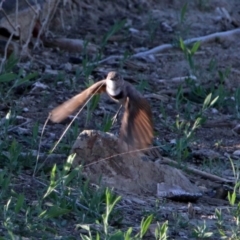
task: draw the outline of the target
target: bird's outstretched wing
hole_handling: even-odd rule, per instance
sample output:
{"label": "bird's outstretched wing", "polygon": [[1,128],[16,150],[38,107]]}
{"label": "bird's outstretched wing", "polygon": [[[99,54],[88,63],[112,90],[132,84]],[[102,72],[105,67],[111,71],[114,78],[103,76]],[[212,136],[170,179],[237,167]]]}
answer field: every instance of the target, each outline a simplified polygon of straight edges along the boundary
{"label": "bird's outstretched wing", "polygon": [[50,112],[50,119],[54,122],[60,122],[62,121],[75,111],[76,109],[85,104],[88,99],[93,95],[98,94],[104,92],[106,92],[106,80],[102,80],[95,83],[91,86],[79,94],[68,100],[59,106],[54,109]]}
{"label": "bird's outstretched wing", "polygon": [[153,135],[153,122],[151,108],[148,102],[135,88],[130,85],[126,85],[127,98],[125,104],[125,111],[123,116],[120,134],[121,139],[129,145],[137,149],[147,148],[152,143]]}

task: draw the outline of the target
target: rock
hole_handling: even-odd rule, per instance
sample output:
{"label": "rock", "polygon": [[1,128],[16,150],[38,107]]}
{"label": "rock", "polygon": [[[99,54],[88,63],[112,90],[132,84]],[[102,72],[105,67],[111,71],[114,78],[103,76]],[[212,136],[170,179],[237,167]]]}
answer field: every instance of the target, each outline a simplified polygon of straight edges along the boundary
{"label": "rock", "polygon": [[233,155],[236,156],[240,156],[240,150],[237,150],[233,152]]}
{"label": "rock", "polygon": [[167,165],[163,165],[158,162],[151,162],[145,154],[137,151],[129,153],[125,152],[121,153],[120,149],[124,149],[124,146],[120,146],[118,138],[112,134],[93,130],[84,130],[79,136],[72,149],[72,153],[77,153],[72,166],[84,165],[83,172],[91,182],[99,184],[99,178],[104,186],[113,187],[126,193],[145,194],[145,193],[157,195],[158,184],[164,183],[165,187],[173,188],[177,186],[186,192],[195,194],[199,192],[196,186],[193,185],[180,170],[174,168]]}

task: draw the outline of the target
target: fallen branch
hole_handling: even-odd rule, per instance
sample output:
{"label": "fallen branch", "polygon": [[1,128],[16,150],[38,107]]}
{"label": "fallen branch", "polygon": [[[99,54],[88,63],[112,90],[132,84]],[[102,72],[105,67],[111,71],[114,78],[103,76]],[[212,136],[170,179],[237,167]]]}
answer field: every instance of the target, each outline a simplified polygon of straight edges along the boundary
{"label": "fallen branch", "polygon": [[163,102],[167,102],[169,99],[169,98],[163,95],[152,93],[150,94],[145,94],[144,97],[147,98],[152,98],[157,99]]}
{"label": "fallen branch", "polygon": [[155,82],[162,83],[167,83],[172,82],[181,83],[186,81],[186,79],[190,79],[196,81],[197,79],[197,77],[193,75],[191,75],[189,76],[176,77],[169,79],[158,79],[154,80]]}
{"label": "fallen branch", "polygon": [[[185,46],[186,45],[189,45],[196,42],[200,42],[201,45],[215,41],[222,42],[235,35],[236,34],[240,34],[240,28],[239,28],[232,30],[223,32],[219,32],[204,36],[188,39],[184,41]],[[171,44],[164,44],[159,46],[158,46],[147,51],[141,52],[133,55],[132,57],[135,58],[140,57],[144,57],[151,54],[155,54],[159,52],[165,51],[170,49],[175,48],[175,46]]]}
{"label": "fallen branch", "polygon": [[[192,44],[196,42],[200,42],[200,46],[201,45],[208,43],[217,41],[218,42],[222,42],[228,39],[233,36],[239,34],[240,36],[240,28],[239,28],[232,30],[228,31],[213,33],[205,36],[197,37],[185,40],[184,39],[184,44],[187,45],[188,45]],[[166,51],[177,47],[172,44],[164,44],[159,46],[158,46],[147,51],[137,53],[131,56],[130,58],[138,58],[145,57],[148,55]],[[123,56],[117,55],[113,55],[101,60],[94,63],[95,64],[100,64],[108,61],[117,59],[121,60],[125,57]]]}
{"label": "fallen branch", "polygon": [[223,178],[209,173],[207,173],[203,171],[196,169],[192,167],[183,166],[183,164],[181,164],[168,158],[162,157],[164,158],[159,159],[160,163],[171,165],[175,165],[174,166],[179,168],[183,168],[187,171],[189,171],[195,174],[199,175],[203,177],[217,182],[226,183],[234,183],[234,181]]}

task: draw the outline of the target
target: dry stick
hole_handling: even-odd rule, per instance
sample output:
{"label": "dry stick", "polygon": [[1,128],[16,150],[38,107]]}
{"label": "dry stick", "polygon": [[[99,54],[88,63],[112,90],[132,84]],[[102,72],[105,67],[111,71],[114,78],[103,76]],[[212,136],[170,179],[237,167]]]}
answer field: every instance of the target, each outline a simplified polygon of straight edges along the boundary
{"label": "dry stick", "polygon": [[115,60],[119,59],[122,60],[123,58],[123,56],[115,55],[111,56],[110,56],[102,60],[98,61],[95,63],[93,64],[100,64],[108,61],[113,59],[113,60],[117,59]]}
{"label": "dry stick", "polygon": [[112,126],[116,121],[118,116],[121,109],[122,109],[123,105],[121,104],[117,112],[113,118],[112,119]]}
{"label": "dry stick", "polygon": [[[35,177],[36,172],[38,163],[40,156],[40,152],[42,140],[44,131],[49,119],[49,117],[48,117],[45,122],[42,129],[40,138],[38,148],[36,162],[33,174],[33,177]],[[42,163],[44,164],[47,158],[46,158],[44,162]]]}
{"label": "dry stick", "polygon": [[21,55],[21,56],[25,56],[24,55],[26,52],[27,54],[29,53],[25,50],[29,48],[28,47],[30,41],[32,37],[32,33],[36,23],[36,19],[38,18],[40,10],[40,8],[38,8],[36,13],[36,11],[34,11],[34,16],[32,20],[29,28],[28,37],[25,43],[22,48]]}
{"label": "dry stick", "polygon": [[159,100],[163,102],[167,102],[169,99],[170,98],[163,95],[152,93],[149,94],[145,94],[144,97],[147,98],[154,98]]}
{"label": "dry stick", "polygon": [[50,7],[50,2],[54,0],[48,0],[48,12],[45,18],[45,21],[43,22],[41,27],[38,33],[37,39],[35,45],[34,44],[34,49],[38,46],[40,37],[43,31],[46,27],[47,25],[51,20],[53,18],[56,11],[57,7],[59,4],[60,0],[57,0],[54,7],[51,10]]}
{"label": "dry stick", "polygon": [[14,32],[12,32],[6,44],[4,51],[4,57],[2,59],[0,67],[0,72],[1,74],[2,70],[4,64],[7,59],[7,51],[10,43],[14,34]]}
{"label": "dry stick", "polygon": [[144,151],[154,149],[159,148],[159,146],[153,146],[155,147],[151,147],[140,149],[134,150],[125,152],[112,155],[112,156],[101,159],[88,164],[87,164],[84,166],[82,167],[88,167],[92,165],[97,164],[101,162],[103,162],[107,160],[111,160],[110,159],[115,157],[124,155],[132,153]]}
{"label": "dry stick", "polygon": [[[14,32],[12,32],[6,44],[4,52],[4,56],[1,62],[0,68],[0,72],[2,72],[2,69],[5,62],[7,58],[7,50],[14,34]],[[15,31],[21,27],[18,25],[17,24],[16,28],[13,26],[7,15],[2,7],[2,5],[3,1],[2,0],[0,7],[0,9],[3,13],[5,17],[8,22],[12,27]],[[17,2],[17,7],[18,5],[18,0]],[[17,9],[16,7],[16,11],[17,13]]]}
{"label": "dry stick", "polygon": [[[212,41],[217,41],[215,40],[221,41],[225,40],[227,38],[236,34],[240,34],[240,28],[239,28],[232,30],[223,32],[219,32],[204,36],[184,40],[184,44],[187,45],[191,44],[198,41],[203,45],[203,44],[208,43]],[[155,54],[159,52],[161,52],[175,48],[175,46],[171,44],[164,44],[159,46],[158,46],[147,51],[137,53],[132,55],[130,58],[135,58],[144,57],[151,54]],[[123,56],[117,55],[113,55],[99,61],[93,64],[100,64],[110,60],[117,59],[123,59]]]}
{"label": "dry stick", "polygon": [[26,0],[25,1],[27,4],[35,14],[36,16],[38,14],[33,7],[29,2],[30,1]]}
{"label": "dry stick", "polygon": [[[202,44],[203,44],[218,40],[218,41],[222,41],[226,39],[228,37],[232,36],[236,34],[240,34],[240,28],[239,28],[232,30],[223,32],[219,32],[204,36],[184,40],[184,44],[187,45],[191,44],[195,42],[199,42]],[[158,52],[160,52],[174,48],[175,47],[171,44],[165,44],[158,46],[147,51],[142,52],[135,54],[132,56],[133,58],[138,57],[144,57],[151,54],[155,54]]]}
{"label": "dry stick", "polygon": [[[26,122],[22,123],[18,125],[8,129],[7,131],[9,132],[21,127],[25,125],[26,125],[32,121],[31,119],[26,119]],[[1,135],[1,131],[0,133]]]}
{"label": "dry stick", "polygon": [[217,176],[194,168],[192,167],[187,167],[180,164],[179,163],[168,158],[162,157],[163,158],[159,159],[161,163],[167,164],[169,165],[173,165],[177,167],[182,167],[188,171],[193,172],[191,173],[197,174],[201,176],[209,179],[214,181],[228,183],[233,183],[235,182],[221,177],[219,177]]}
{"label": "dry stick", "polygon": [[16,4],[15,15],[15,25],[18,26],[18,15],[19,17],[18,12],[18,6],[19,8],[18,0],[16,0]]}
{"label": "dry stick", "polygon": [[167,83],[172,82],[170,83],[174,82],[179,83],[185,82],[186,79],[190,79],[196,81],[197,79],[197,77],[193,75],[189,75],[190,76],[173,77],[175,78],[167,79],[156,79],[153,81],[160,83]]}

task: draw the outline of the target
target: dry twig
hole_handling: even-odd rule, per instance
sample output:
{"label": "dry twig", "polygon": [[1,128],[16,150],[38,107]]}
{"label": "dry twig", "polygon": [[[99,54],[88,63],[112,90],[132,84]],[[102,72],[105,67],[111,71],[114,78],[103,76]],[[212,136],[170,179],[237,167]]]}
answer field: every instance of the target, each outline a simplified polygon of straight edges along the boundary
{"label": "dry twig", "polygon": [[[196,42],[200,42],[201,45],[215,41],[222,42],[236,35],[240,34],[240,28],[239,28],[232,30],[223,32],[219,32],[211,34],[204,36],[188,39],[184,41],[185,46],[186,45],[189,45],[194,43]],[[159,46],[158,46],[147,51],[141,52],[133,55],[132,57],[135,58],[140,57],[144,57],[151,54],[156,54],[156,53],[172,49],[173,48],[175,48],[175,46],[171,44],[164,44]]]}
{"label": "dry twig", "polygon": [[184,168],[185,170],[201,176],[208,179],[218,182],[225,183],[235,183],[232,181],[218,176],[199,170],[192,167],[182,166],[184,165],[180,164],[179,163],[168,158],[162,157],[164,158],[159,159],[160,162],[164,164],[173,165],[179,168],[180,167]]}
{"label": "dry twig", "polygon": [[[227,31],[214,33],[204,36],[184,40],[184,44],[187,45],[188,45],[192,44],[196,42],[200,42],[201,45],[212,42],[216,41],[219,42],[223,42],[232,37],[239,34],[240,36],[240,28],[238,28],[233,30]],[[147,56],[150,55],[176,48],[174,45],[170,44],[165,44],[158,46],[147,51],[137,53],[131,56],[131,58],[142,58]],[[122,60],[123,58],[123,56],[117,55],[112,55],[114,56],[110,56],[95,63],[96,64],[100,64],[108,61],[111,60],[117,59]]]}

